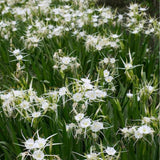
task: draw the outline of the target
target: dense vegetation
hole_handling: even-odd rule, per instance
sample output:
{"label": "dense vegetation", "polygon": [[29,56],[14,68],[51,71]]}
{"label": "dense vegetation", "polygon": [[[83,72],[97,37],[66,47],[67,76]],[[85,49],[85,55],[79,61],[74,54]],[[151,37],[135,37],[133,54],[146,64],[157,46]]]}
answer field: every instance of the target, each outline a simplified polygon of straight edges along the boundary
{"label": "dense vegetation", "polygon": [[113,8],[106,6],[97,6],[98,1],[87,0],[0,0],[0,7],[0,113],[0,159],[5,160],[23,159],[46,160],[54,160],[58,159],[67,160],[156,160],[160,159],[160,123],[159,100],[159,53],[160,23],[156,17],[157,13],[151,16],[148,14],[149,4],[131,3],[121,9]]}

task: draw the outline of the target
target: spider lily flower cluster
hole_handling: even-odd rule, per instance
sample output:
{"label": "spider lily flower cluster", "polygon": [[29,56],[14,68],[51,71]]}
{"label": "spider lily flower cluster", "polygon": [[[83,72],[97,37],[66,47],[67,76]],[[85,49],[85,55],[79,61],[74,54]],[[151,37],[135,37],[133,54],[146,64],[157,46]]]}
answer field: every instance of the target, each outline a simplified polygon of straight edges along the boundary
{"label": "spider lily flower cluster", "polygon": [[17,62],[22,63],[22,61],[26,61],[23,59],[28,55],[24,53],[19,49],[16,49],[11,52],[12,51],[10,51],[13,55],[14,56],[17,58],[14,60],[11,61],[19,61]]}
{"label": "spider lily flower cluster", "polygon": [[72,96],[72,100],[76,103],[85,103],[85,105],[89,105],[87,104],[94,102],[99,102],[103,101],[103,98],[107,97],[107,93],[104,88],[103,90],[100,85],[99,87],[97,84],[98,81],[93,82],[92,83],[90,79],[86,78],[81,78],[81,80],[76,80],[75,78],[75,81],[72,86],[73,87],[73,91],[74,91]]}
{"label": "spider lily flower cluster", "polygon": [[120,154],[120,151],[119,153],[114,149],[116,148],[108,146],[106,147],[102,146],[102,144],[98,146],[101,148],[101,151],[97,152],[99,151],[96,151],[96,147],[95,146],[91,146],[90,149],[90,153],[88,153],[84,155],[79,154],[75,152],[74,153],[80,156],[85,158],[85,160],[100,160],[104,159],[106,160],[110,159],[112,160],[116,159],[115,160],[119,158]]}
{"label": "spider lily flower cluster", "polygon": [[104,59],[99,62],[99,66],[97,70],[99,74],[99,78],[100,76],[99,80],[106,86],[108,91],[108,95],[112,95],[112,93],[116,91],[115,83],[116,79],[118,76],[118,72],[117,65],[116,63],[117,59],[110,57],[107,58],[106,56]]}
{"label": "spider lily flower cluster", "polygon": [[[1,9],[3,15],[11,14],[16,21],[9,21],[5,20],[0,22],[0,26],[1,34],[4,39],[12,39],[12,35],[15,31],[19,32],[17,21],[20,19],[23,23],[27,24],[25,30],[25,34],[21,36],[22,41],[25,47],[29,49],[38,47],[40,42],[45,38],[50,39],[54,37],[65,35],[65,31],[66,32],[70,31],[79,35],[81,29],[85,26],[89,24],[96,28],[102,26],[106,24],[111,23],[115,24],[115,23],[119,24],[119,22],[125,20],[123,22],[130,31],[134,34],[136,34],[142,31],[146,34],[154,34],[154,32],[157,36],[160,31],[160,23],[156,19],[152,19],[148,20],[146,13],[147,8],[141,6],[137,4],[131,4],[129,7],[129,12],[125,14],[126,16],[121,15],[116,15],[116,13],[112,13],[112,10],[108,7],[104,7],[96,9],[97,8],[88,8],[88,5],[84,5],[85,3],[89,4],[89,1],[84,1],[76,3],[79,7],[79,9],[75,9],[70,5],[59,5],[56,7],[51,7],[52,1],[40,0],[42,1],[33,1],[23,2],[23,6],[19,7],[14,4],[21,2],[13,2],[11,6],[10,0],[5,3],[2,2],[3,7]],[[107,36],[95,35],[91,35],[86,33],[85,36],[83,36],[86,42],[86,48],[88,49],[91,47],[99,51],[106,47],[113,48],[120,48],[120,35],[112,34]],[[45,17],[45,21],[42,21],[40,18],[36,17],[36,19],[32,18],[37,14],[44,15]],[[74,5],[74,2],[67,1]],[[51,23],[54,22],[54,25]],[[82,7],[82,3],[84,7]]]}
{"label": "spider lily flower cluster", "polygon": [[125,128],[121,129],[121,130],[124,135],[124,137],[132,137],[132,136],[137,139],[141,139],[142,138],[146,135],[153,135],[154,130],[150,127],[146,125],[143,125],[139,127],[138,126],[134,126],[130,128]]}
{"label": "spider lily flower cluster", "polygon": [[6,93],[5,92],[0,95],[2,102],[2,108],[6,116],[10,116],[13,117],[17,116],[17,113],[19,113],[21,117],[30,121],[33,123],[35,119],[42,117],[48,110],[52,110],[52,111],[56,112],[57,108],[57,102],[58,96],[57,92],[56,94],[47,93],[50,95],[48,96],[49,98],[52,94],[52,103],[45,97],[47,96],[38,97],[36,92],[31,88],[27,90],[11,90],[10,92]]}
{"label": "spider lily flower cluster", "polygon": [[151,95],[158,90],[156,86],[154,86],[150,83],[146,84],[148,83],[144,84],[142,88],[139,90],[141,91],[139,91],[141,96],[150,96]]}
{"label": "spider lily flower cluster", "polygon": [[55,65],[52,67],[55,69],[60,69],[62,72],[66,70],[74,70],[74,69],[79,67],[81,65],[77,62],[77,58],[75,57],[65,56],[65,54],[60,48],[57,53],[56,51],[53,56],[53,61],[54,59]]}
{"label": "spider lily flower cluster", "polygon": [[158,31],[154,32],[160,27],[157,28],[155,24],[157,24],[157,20],[153,19],[148,19],[146,12],[149,9],[146,7],[142,7],[141,5],[134,3],[136,4],[130,4],[130,6],[128,8],[129,10],[127,14],[127,19],[126,17],[127,21],[126,26],[129,30],[130,32],[134,34],[139,34],[137,33],[142,32],[147,35],[155,33],[156,34],[160,31],[156,32]]}
{"label": "spider lily flower cluster", "polygon": [[1,38],[2,37],[7,40],[9,40],[11,38],[12,40],[12,34],[17,31],[17,23],[18,22],[14,21],[1,20],[0,23],[0,29],[1,33],[0,31]]}
{"label": "spider lily flower cluster", "polygon": [[99,35],[98,36],[90,35],[86,35],[86,40],[85,45],[86,43],[86,47],[89,51],[90,48],[94,48],[96,50],[100,51],[105,48],[114,48],[116,49],[120,47],[120,42],[119,35],[116,36],[112,35],[107,37],[103,37]]}
{"label": "spider lily flower cluster", "polygon": [[[141,121],[141,125],[137,126],[127,127],[120,129],[121,133],[123,134],[125,138],[135,138],[137,140],[143,139],[147,141],[148,142],[150,142],[146,139],[147,135],[151,135],[153,141],[154,133],[155,131],[153,127],[152,127],[154,123],[157,123],[157,119],[156,118],[152,116],[153,117],[143,117]],[[156,126],[155,124],[154,126]]]}
{"label": "spider lily flower cluster", "polygon": [[134,94],[132,93],[130,89],[128,92],[127,94],[126,92],[126,96],[131,99],[134,97],[132,96],[137,96],[137,101],[143,100],[145,98],[146,99],[150,99],[154,93],[158,90],[157,87],[158,86],[154,86],[150,84],[152,83],[148,83],[144,82],[147,84],[141,85],[140,83],[140,87],[136,92],[138,93]]}
{"label": "spider lily flower cluster", "polygon": [[84,117],[86,116],[82,113],[79,113],[74,117],[76,122],[75,123],[71,123],[66,125],[66,130],[68,131],[73,130],[75,131],[75,135],[73,136],[77,137],[78,135],[82,135],[83,133],[85,139],[87,135],[88,137],[89,135],[90,130],[92,134],[91,135],[95,137],[95,139],[99,136],[97,135],[99,131],[100,132],[102,129],[106,129],[108,128],[104,128],[103,122],[101,122],[94,120],[94,121],[91,119],[87,117]]}
{"label": "spider lily flower cluster", "polygon": [[64,98],[66,96],[71,98],[68,100],[72,100],[74,104],[80,102],[85,103],[85,105],[87,105],[91,102],[95,101],[99,102],[100,101],[108,95],[105,91],[98,89],[98,87],[95,83],[95,86],[90,83],[92,82],[88,79],[82,78],[80,81],[78,80],[72,85],[73,91],[68,91],[70,90],[66,87],[59,88],[59,90],[48,91],[48,92],[41,96],[38,96],[36,92],[32,88],[32,82],[29,89],[27,90],[12,90],[9,92],[5,92],[0,95],[2,102],[2,106],[4,113],[8,116],[16,116],[18,112],[23,118],[33,121],[32,122],[33,124],[34,120],[43,116],[47,113],[47,111],[51,111],[57,112],[57,108],[59,100],[62,98],[64,100],[64,104],[66,102]]}
{"label": "spider lily flower cluster", "polygon": [[[61,144],[59,143],[51,143],[51,138],[57,134],[52,135],[47,138],[44,138],[40,137],[38,131],[37,131],[32,138],[26,139],[24,136],[25,140],[24,144],[25,150],[25,152],[20,153],[19,157],[23,158],[21,159],[27,159],[25,158],[30,157],[35,160],[43,160],[47,158],[44,158],[50,156],[56,159],[61,159],[56,155],[49,155],[45,154],[45,148],[52,145],[52,146]],[[36,136],[37,138],[34,137]]]}

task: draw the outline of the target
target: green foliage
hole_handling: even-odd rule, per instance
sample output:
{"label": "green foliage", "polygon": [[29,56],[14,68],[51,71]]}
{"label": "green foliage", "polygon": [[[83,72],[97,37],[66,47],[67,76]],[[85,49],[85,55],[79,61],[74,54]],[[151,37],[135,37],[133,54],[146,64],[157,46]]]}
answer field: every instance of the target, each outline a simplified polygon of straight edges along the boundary
{"label": "green foliage", "polygon": [[[18,31],[11,33],[11,37],[5,40],[4,35],[0,36],[0,95],[0,159],[8,160],[19,159],[18,155],[26,150],[21,146],[26,139],[30,138],[39,130],[40,137],[48,137],[56,133],[58,134],[49,140],[51,144],[45,150],[46,154],[57,155],[63,160],[70,160],[85,159],[79,154],[84,155],[90,152],[90,147],[93,146],[98,150],[103,152],[105,146],[115,146],[117,152],[116,159],[127,160],[158,160],[160,155],[159,148],[160,139],[159,134],[159,108],[158,104],[159,97],[158,93],[159,69],[159,38],[155,33],[147,35],[142,31],[136,34],[132,33],[131,29],[126,27],[127,19],[122,24],[118,23],[116,17],[95,28],[92,23],[88,22],[82,27],[77,27],[65,32],[60,36],[54,36],[50,38],[40,33],[35,29],[37,35],[39,34],[41,39],[36,47],[27,48],[21,38],[26,36],[26,28],[30,25],[36,26],[37,22],[33,24],[36,20],[46,22],[45,18],[51,17],[51,23],[55,26],[64,25],[66,28],[71,26],[70,21],[65,24],[60,21],[56,22],[52,16],[50,10],[46,13],[40,10],[39,13],[33,12],[31,17],[27,17],[27,20],[23,22],[23,17],[15,17],[9,13],[1,16],[0,20],[9,20],[13,19],[20,23],[17,24]],[[32,119],[24,117],[18,107],[20,102],[19,98],[17,103],[14,107],[14,112],[12,116],[8,116],[4,109],[4,104],[1,96],[15,90],[20,90],[26,93],[30,87],[37,92],[37,98],[44,98],[52,104],[54,104],[52,97],[45,97],[49,90],[58,92],[58,90],[66,85],[71,93],[66,96],[64,105],[63,99],[60,95],[56,103],[58,107],[56,112],[52,110],[43,111],[43,117],[35,118],[32,126]],[[85,111],[82,109],[83,103],[81,102],[74,108],[75,104],[72,96],[77,92],[78,84],[74,85],[74,79],[80,80],[87,77],[96,84],[93,84],[108,93],[101,101],[88,101],[88,107]],[[85,116],[95,120],[99,120],[103,121],[107,129],[103,129],[100,133],[96,133],[98,138],[94,138],[90,130],[87,138],[83,135],[75,137],[75,131],[68,131],[65,125],[73,122],[76,123],[74,117],[75,116],[74,109],[78,112],[85,112]],[[136,140],[133,135],[126,139],[120,130],[125,127],[140,126],[142,117],[153,117],[157,120],[150,125],[154,130],[154,136],[148,135],[147,140],[143,139]],[[101,38],[108,37],[113,34],[120,35],[119,42],[120,40],[119,48],[105,47],[100,50],[95,49],[94,46],[87,48],[86,46],[87,35],[102,36]],[[74,66],[64,71],[54,68],[57,62],[54,55],[61,48],[66,57],[76,57],[79,68]],[[100,65],[100,61],[107,57],[117,59],[113,68],[113,76],[114,74],[113,85],[116,89],[113,93],[110,84],[106,82],[102,72],[106,69],[112,70],[110,65],[108,68]],[[27,56],[21,61],[14,61],[15,57],[12,53],[14,49],[22,49]],[[124,62],[129,64],[129,51],[131,54],[135,68],[127,69],[124,66]],[[76,30],[81,31],[85,30],[85,36],[78,39],[73,33]],[[63,6],[63,2],[53,1],[49,6],[55,7],[61,4]],[[146,86],[154,86],[154,92],[148,93],[145,89]],[[17,64],[18,62],[25,66],[23,70],[17,71]],[[130,91],[134,94],[131,99],[125,95]],[[75,9],[80,6],[74,6],[72,0],[67,3]],[[140,95],[141,101],[136,100],[141,91],[145,92]],[[107,159],[105,153],[101,153],[104,160]],[[52,143],[63,143],[59,145],[52,146]],[[145,1],[150,5],[152,5],[150,1]],[[93,8],[93,4],[89,4],[90,8]],[[53,159],[50,155],[47,159]],[[14,4],[22,6],[22,4]],[[28,95],[27,99],[32,95]],[[123,3],[128,3],[128,0]],[[94,14],[98,13],[95,10]]]}

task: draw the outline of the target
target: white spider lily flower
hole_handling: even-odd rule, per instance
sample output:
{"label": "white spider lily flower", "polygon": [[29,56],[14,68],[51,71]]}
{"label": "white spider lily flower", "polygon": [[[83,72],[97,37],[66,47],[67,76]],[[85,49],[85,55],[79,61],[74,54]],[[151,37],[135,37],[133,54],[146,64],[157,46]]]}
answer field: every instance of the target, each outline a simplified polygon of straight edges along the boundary
{"label": "white spider lily flower", "polygon": [[70,131],[68,130],[72,129],[76,127],[76,124],[72,123],[68,124],[66,124],[66,131]]}
{"label": "white spider lily flower", "polygon": [[49,103],[46,101],[42,101],[41,104],[43,106],[41,106],[43,110],[47,110],[49,107]]}
{"label": "white spider lily flower", "polygon": [[89,118],[85,118],[81,120],[79,125],[80,125],[81,128],[86,128],[90,126],[91,124],[91,119]]}
{"label": "white spider lily flower", "polygon": [[39,116],[43,116],[40,111],[35,112],[37,111],[33,112],[31,115],[32,121],[31,122],[31,126],[32,126],[35,119],[41,117]]}
{"label": "white spider lily flower", "polygon": [[106,65],[107,64],[109,63],[109,59],[108,58],[104,58],[103,61]]}
{"label": "white spider lily flower", "polygon": [[130,63],[125,63],[127,64],[123,64],[125,65],[125,69],[128,70],[133,68],[133,65]]}
{"label": "white spider lily flower", "polygon": [[86,155],[87,160],[94,160],[98,159],[98,154],[96,153],[91,153]]}
{"label": "white spider lily flower", "polygon": [[78,102],[82,100],[82,94],[80,93],[75,93],[73,96],[73,100],[76,102]]}
{"label": "white spider lily flower", "polygon": [[138,128],[138,131],[142,134],[152,134],[154,131],[152,128],[146,125],[142,125],[142,126]]}
{"label": "white spider lily flower", "polygon": [[150,34],[150,30],[146,30],[145,33],[145,34],[149,35],[147,34]]}
{"label": "white spider lily flower", "polygon": [[23,98],[25,94],[23,90],[12,90],[14,96],[16,97]]}
{"label": "white spider lily flower", "polygon": [[68,65],[71,61],[71,58],[69,57],[65,57],[61,58],[61,60],[64,65]]}
{"label": "white spider lily flower", "polygon": [[[82,134],[83,132],[82,128],[78,128],[77,130],[76,128],[76,132],[75,136]],[[85,136],[86,136],[86,135],[85,134]]]}
{"label": "white spider lily flower", "polygon": [[97,97],[95,91],[88,91],[85,93],[85,97],[89,99],[90,100],[95,100]]}
{"label": "white spider lily flower", "polygon": [[44,148],[46,144],[47,141],[48,140],[40,137],[35,141],[34,146],[34,148],[40,148],[38,149],[43,148]]}
{"label": "white spider lily flower", "polygon": [[116,149],[115,151],[114,147],[107,147],[105,150],[105,151],[108,155],[113,156],[116,154]]}
{"label": "white spider lily flower", "polygon": [[118,20],[119,22],[123,20],[123,15],[119,14],[118,16]]}
{"label": "white spider lily flower", "polygon": [[140,131],[136,130],[134,133],[135,138],[137,139],[141,139],[143,136],[142,132],[141,134]]}
{"label": "white spider lily flower", "polygon": [[151,122],[153,120],[155,120],[155,117],[143,117],[142,120],[142,124],[147,124]]}
{"label": "white spider lily flower", "polygon": [[77,122],[83,119],[84,118],[84,114],[82,113],[80,113],[76,115],[75,118],[75,119]]}
{"label": "white spider lily flower", "polygon": [[119,47],[117,43],[118,42],[112,41],[108,43],[110,44],[109,45],[114,48],[118,48]]}
{"label": "white spider lily flower", "polygon": [[19,59],[19,61],[23,59],[23,56],[22,55],[17,55],[16,57],[18,61]]}
{"label": "white spider lily flower", "polygon": [[132,98],[133,96],[133,95],[130,91],[125,95],[129,98]]}
{"label": "white spider lily flower", "polygon": [[94,91],[96,92],[95,93],[98,98],[103,98],[107,96],[107,93],[98,89]]}
{"label": "white spider lily flower", "polygon": [[84,83],[82,86],[84,90],[88,90],[93,88],[93,85],[89,83]]}
{"label": "white spider lily flower", "polygon": [[16,49],[12,52],[14,56],[16,56],[20,54],[21,53],[20,49]]}
{"label": "white spider lily flower", "polygon": [[34,149],[34,143],[35,145],[34,140],[34,139],[31,138],[27,140],[24,142],[24,144],[27,150],[28,149],[29,150]]}
{"label": "white spider lily flower", "polygon": [[136,130],[137,126],[134,126],[130,128],[129,127],[128,132],[130,134],[134,134]]}
{"label": "white spider lily flower", "polygon": [[21,109],[27,110],[28,108],[29,110],[30,104],[28,101],[25,100],[21,102],[20,105]]}
{"label": "white spider lily flower", "polygon": [[67,88],[65,87],[63,87],[59,89],[59,94],[60,96],[64,96],[66,94],[67,90]]}
{"label": "white spider lily flower", "polygon": [[60,66],[61,71],[62,70],[63,71],[67,69],[67,66],[63,64]]}
{"label": "white spider lily flower", "polygon": [[134,10],[138,8],[139,5],[135,3],[134,4],[130,4],[130,6],[128,7],[130,10]]}
{"label": "white spider lily flower", "polygon": [[124,127],[126,128],[121,129],[121,132],[124,134],[128,133],[128,128]]}
{"label": "white spider lily flower", "polygon": [[81,80],[85,83],[91,84],[90,83],[92,82],[87,78],[81,78]]}
{"label": "white spider lily flower", "polygon": [[129,135],[129,129],[125,127],[126,128],[120,129],[122,133],[123,135],[124,133],[124,137],[128,137]]}
{"label": "white spider lily flower", "polygon": [[156,89],[152,86],[150,85],[149,85],[147,85],[146,88],[150,94]]}
{"label": "white spider lily flower", "polygon": [[108,70],[105,70],[103,71],[104,77],[108,77],[110,73]]}
{"label": "white spider lily flower", "polygon": [[41,116],[41,112],[33,112],[32,115],[33,118],[37,118]]}
{"label": "white spider lily flower", "polygon": [[142,124],[146,124],[151,122],[151,118],[147,117],[143,117],[142,122]]}
{"label": "white spider lily flower", "polygon": [[118,68],[121,69],[125,69],[127,71],[131,69],[133,69],[139,66],[142,66],[140,65],[134,65],[133,67],[133,62],[130,51],[129,49],[129,61],[131,62],[126,62],[126,64],[122,58],[121,59],[124,65],[124,68]]}
{"label": "white spider lily flower", "polygon": [[97,46],[96,44],[96,48],[98,51],[102,50],[103,46],[99,44]]}
{"label": "white spider lily flower", "polygon": [[41,150],[35,150],[32,155],[32,157],[36,160],[44,160],[45,155],[44,154]]}
{"label": "white spider lily flower", "polygon": [[13,99],[13,97],[14,99],[13,94],[9,93],[7,94],[1,94],[0,97],[3,101],[10,100],[8,99]]}
{"label": "white spider lily flower", "polygon": [[112,82],[113,78],[112,76],[107,76],[106,78],[105,76],[105,81],[109,83]]}
{"label": "white spider lily flower", "polygon": [[110,63],[113,64],[116,62],[115,58],[110,58]]}
{"label": "white spider lily flower", "polygon": [[90,129],[94,132],[97,132],[101,130],[102,129],[104,129],[103,124],[102,122],[98,122],[94,121],[90,128],[92,128]]}
{"label": "white spider lily flower", "polygon": [[54,69],[58,69],[58,65],[54,65],[53,67]]}

